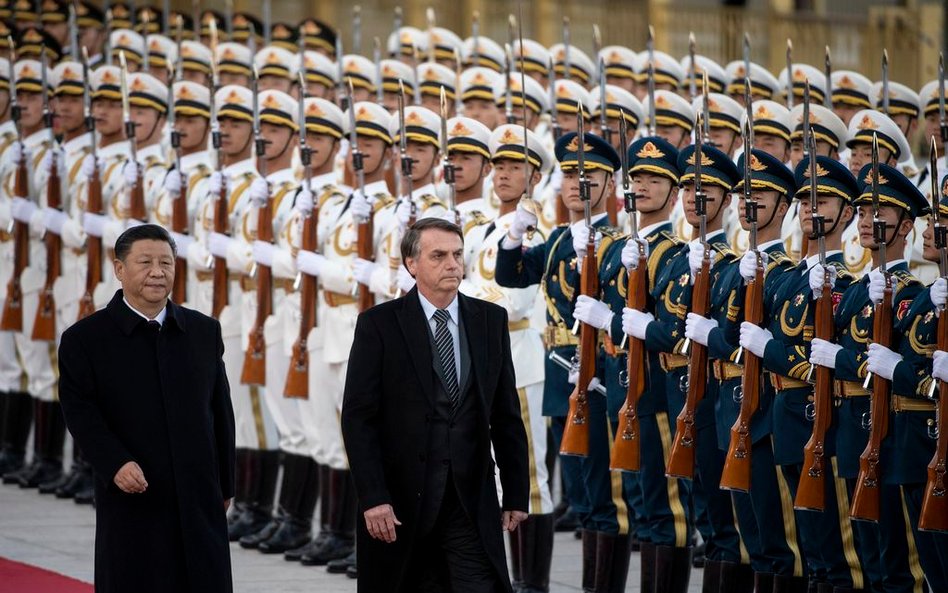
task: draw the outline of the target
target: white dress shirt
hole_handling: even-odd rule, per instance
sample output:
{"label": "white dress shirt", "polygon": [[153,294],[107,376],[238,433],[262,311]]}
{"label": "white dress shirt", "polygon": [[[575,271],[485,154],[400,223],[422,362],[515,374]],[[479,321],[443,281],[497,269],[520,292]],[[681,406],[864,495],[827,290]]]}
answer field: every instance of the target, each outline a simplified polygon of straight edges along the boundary
{"label": "white dress shirt", "polygon": [[157,321],[162,327],[167,313],[167,306],[163,307],[160,311],[155,318],[151,318],[146,315],[132,306],[127,299],[123,295],[123,300],[126,305],[132,311],[147,321]]}

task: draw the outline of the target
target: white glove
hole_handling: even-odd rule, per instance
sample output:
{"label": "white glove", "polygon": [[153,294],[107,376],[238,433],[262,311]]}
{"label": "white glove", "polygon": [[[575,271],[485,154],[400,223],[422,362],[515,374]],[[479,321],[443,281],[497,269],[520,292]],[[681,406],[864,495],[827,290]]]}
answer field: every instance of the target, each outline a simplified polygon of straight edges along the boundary
{"label": "white glove", "polygon": [[373,209],[373,201],[371,201],[357,189],[353,193],[349,207],[351,211],[353,219],[358,220],[365,220],[371,217]]}
{"label": "white glove", "polygon": [[811,344],[810,363],[828,368],[835,369],[836,357],[837,354],[843,347],[836,344],[819,338],[814,338]]}
{"label": "white glove", "polygon": [[948,352],[937,350],[933,354],[933,360],[932,377],[937,380],[942,381],[948,381]]}
{"label": "white glove", "polygon": [[137,162],[130,160],[123,165],[123,175],[126,185],[130,187],[136,184],[138,177],[140,166]]}
{"label": "white glove", "polygon": [[182,177],[177,170],[171,170],[166,174],[163,185],[164,190],[170,195],[176,198],[181,195],[182,183]]}
{"label": "white glove", "polygon": [[322,272],[326,259],[322,254],[316,253],[312,251],[300,250],[297,254],[296,262],[299,271],[310,276],[318,277]]}
{"label": "white glove", "polygon": [[404,265],[398,267],[397,278],[397,283],[398,287],[401,292],[407,292],[414,288],[416,282]]}
{"label": "white glove", "polygon": [[105,225],[107,220],[106,216],[89,212],[85,212],[83,215],[83,228],[87,235],[88,235],[100,238],[103,237]]}
{"label": "white glove", "polygon": [[508,230],[508,237],[515,242],[520,243],[529,228],[536,228],[538,224],[538,220],[537,215],[518,204],[513,222]]}
{"label": "white glove", "polygon": [[[189,244],[186,252],[188,261],[196,269],[207,271],[213,266],[213,261],[205,245],[199,241],[192,240]],[[179,249],[183,252],[185,250]]]}
{"label": "white glove", "polygon": [[[573,232],[572,240],[574,251],[579,259],[585,258],[587,242],[589,235],[589,228],[585,225],[579,225]],[[602,237],[602,233],[597,231],[595,237],[594,241],[597,252],[601,243]]]}
{"label": "white glove", "polygon": [[[822,289],[824,278],[824,267],[820,264],[816,264],[809,270],[809,284],[815,298],[819,298],[822,294]],[[831,287],[834,287],[837,276],[837,271],[835,267],[831,266],[829,268],[830,283]]]}
{"label": "white glove", "polygon": [[948,297],[948,281],[943,277],[939,277],[930,287],[929,295],[932,302],[936,308],[936,310],[944,306]]}
{"label": "white glove", "polygon": [[868,347],[868,359],[867,368],[869,372],[888,380],[892,381],[896,365],[904,358],[883,345],[874,343],[870,343]]}
{"label": "white glove", "polygon": [[63,152],[61,148],[55,147],[45,152],[41,165],[41,170],[45,172],[47,175],[51,174],[53,159],[55,158],[57,169],[61,169],[63,162]]}
{"label": "white glove", "polygon": [[80,174],[87,179],[91,178],[96,167],[101,172],[104,168],[104,160],[99,158],[98,167],[96,166],[96,162],[92,154],[87,154],[83,160],[80,169]]}
{"label": "white glove", "polygon": [[695,313],[688,313],[686,320],[685,333],[686,338],[705,346],[707,346],[710,332],[718,326],[717,321],[702,316]]}
{"label": "white glove", "polygon": [[46,230],[57,235],[62,235],[62,230],[65,223],[69,220],[69,216],[60,210],[55,208],[46,207],[44,210],[44,226]]}
{"label": "white glove", "polygon": [[[574,365],[568,372],[568,383],[572,385],[576,385],[579,378],[579,367]],[[597,377],[593,377],[590,381],[587,388],[587,393],[595,392],[598,387],[600,386],[601,382]]]}
{"label": "white glove", "polygon": [[[756,278],[757,268],[757,253],[752,250],[748,250],[742,257],[739,264],[739,270],[743,279],[748,282],[752,281]],[[762,253],[760,257],[764,257]]]}
{"label": "white glove", "polygon": [[275,248],[272,243],[265,241],[255,240],[252,247],[253,259],[257,264],[268,267],[272,267]]}
{"label": "white glove", "polygon": [[412,207],[412,202],[406,198],[398,200],[395,210],[395,216],[401,229],[403,230],[407,228],[411,217]]}
{"label": "white glove", "polygon": [[623,332],[641,340],[645,339],[646,332],[648,324],[654,321],[654,316],[649,312],[644,312],[626,307],[627,308],[623,308],[622,319]]}
{"label": "white glove", "polygon": [[611,325],[614,314],[606,303],[585,295],[580,295],[577,299],[573,312],[573,317],[598,329],[607,330]]}
{"label": "white glove", "polygon": [[646,259],[649,253],[648,243],[643,239],[634,239],[630,238],[627,241],[621,253],[621,263],[628,269],[632,269],[637,268],[640,256],[640,245]]}
{"label": "white glove", "polygon": [[228,249],[232,239],[228,236],[222,233],[212,232],[208,237],[208,250],[214,257],[226,258],[228,253]]}
{"label": "white glove", "polygon": [[298,193],[293,207],[295,211],[304,216],[308,215],[314,210],[314,200],[312,191],[304,185]]}
{"label": "white glove", "polygon": [[773,337],[771,332],[752,323],[745,321],[741,324],[740,330],[739,345],[759,357],[763,357],[766,346]]}
{"label": "white glove", "polygon": [[170,234],[175,244],[177,256],[179,258],[186,259],[191,246],[194,242],[194,238],[188,234],[171,231]]}
{"label": "white glove", "polygon": [[12,144],[10,148],[12,159],[12,164],[17,165],[24,159],[26,159],[28,163],[32,156],[30,149],[24,146],[21,142],[17,141]]}
{"label": "white glove", "polygon": [[249,197],[252,205],[259,208],[265,205],[269,198],[269,185],[265,179],[257,177],[251,184],[249,191]]}
{"label": "white glove", "polygon": [[353,264],[353,277],[358,284],[369,285],[376,266],[374,262],[365,259],[357,258]]}
{"label": "white glove", "polygon": [[[869,278],[870,280],[868,290],[869,296],[873,303],[878,303],[883,299],[885,284],[885,278],[881,271],[876,269],[869,272]],[[893,305],[895,301],[895,293],[894,291],[892,295]]]}
{"label": "white glove", "polygon": [[219,195],[224,187],[224,179],[220,171],[214,171],[210,176],[208,180],[208,190],[211,195],[215,196]]}
{"label": "white glove", "polygon": [[687,244],[689,249],[688,255],[690,272],[690,281],[693,285],[700,269],[701,269],[704,253],[704,244],[699,240],[692,240]]}
{"label": "white glove", "polygon": [[29,224],[34,213],[37,209],[37,205],[33,202],[27,199],[16,196],[12,198],[11,207],[11,214],[13,219],[24,224]]}

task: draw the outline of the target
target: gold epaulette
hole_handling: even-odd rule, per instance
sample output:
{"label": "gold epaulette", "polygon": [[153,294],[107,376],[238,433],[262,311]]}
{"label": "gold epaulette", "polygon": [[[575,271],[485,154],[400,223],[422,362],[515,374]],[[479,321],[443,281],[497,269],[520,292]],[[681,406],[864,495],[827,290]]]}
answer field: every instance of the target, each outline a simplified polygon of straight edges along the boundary
{"label": "gold epaulette", "polygon": [[327,201],[334,196],[338,196],[342,197],[344,196],[338,188],[333,185],[324,186],[323,191],[317,196],[316,203],[316,208],[322,208]]}
{"label": "gold epaulette", "polygon": [[440,206],[444,208],[448,207],[436,196],[429,194],[424,194],[419,197],[422,205],[422,212],[434,206]]}
{"label": "gold epaulette", "polygon": [[675,235],[666,231],[660,231],[661,236],[667,240],[670,241],[676,245],[682,244],[682,241]]}
{"label": "gold epaulette", "polygon": [[905,288],[919,283],[918,279],[908,270],[897,270],[892,272],[892,275],[896,281],[893,287],[893,293],[897,295],[899,291]]}
{"label": "gold epaulette", "polygon": [[724,259],[736,259],[737,256],[733,250],[724,242],[712,243],[712,246],[715,252],[715,257],[712,263],[715,264]]}
{"label": "gold epaulette", "polygon": [[378,213],[382,209],[394,203],[397,200],[392,196],[385,193],[379,193],[374,195],[375,200],[373,210],[374,213]]}
{"label": "gold epaulette", "polygon": [[469,231],[475,227],[485,225],[490,223],[491,219],[486,216],[481,212],[476,210],[469,213],[469,220],[463,225],[462,232],[466,237]]}

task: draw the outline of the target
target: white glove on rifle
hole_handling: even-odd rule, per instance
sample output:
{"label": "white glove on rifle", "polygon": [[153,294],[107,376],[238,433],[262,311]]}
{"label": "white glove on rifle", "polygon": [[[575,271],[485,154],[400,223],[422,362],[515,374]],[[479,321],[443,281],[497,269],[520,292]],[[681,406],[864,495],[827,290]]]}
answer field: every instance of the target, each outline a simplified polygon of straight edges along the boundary
{"label": "white glove on rifle", "polygon": [[293,209],[301,215],[303,216],[307,216],[314,210],[314,200],[312,191],[304,185],[299,192],[296,197]]}
{"label": "white glove on rifle", "polygon": [[620,256],[622,265],[628,269],[632,269],[637,268],[640,256],[640,246],[645,258],[647,259],[649,252],[648,242],[641,238],[637,239],[629,238],[624,246]]}
{"label": "white glove on rifle", "polygon": [[585,295],[580,295],[577,300],[573,313],[573,318],[603,330],[608,329],[611,325],[614,314],[606,303]]}
{"label": "white glove on rifle", "polygon": [[937,350],[933,353],[933,364],[932,377],[939,381],[948,381],[948,352]]}
{"label": "white glove on rifle", "polygon": [[27,199],[17,196],[13,196],[11,203],[11,215],[14,220],[26,224],[30,224],[33,214],[37,209],[37,205],[33,202]]}
{"label": "white glove on rifle", "polygon": [[627,308],[623,308],[622,321],[623,332],[641,340],[645,339],[648,324],[654,321],[654,316],[649,312],[644,312],[626,307]]}
{"label": "white glove on rifle", "polygon": [[208,235],[208,249],[213,256],[221,258],[227,258],[228,250],[232,240],[229,236],[221,233],[213,232]]}
{"label": "white glove on rifle", "polygon": [[252,205],[258,208],[264,207],[269,199],[269,184],[265,179],[258,177],[251,184],[249,191],[249,198]]}
{"label": "white glove on rifle", "polygon": [[318,277],[322,273],[326,260],[325,256],[321,254],[312,251],[300,250],[297,255],[296,263],[299,271],[310,276]]}
{"label": "white glove on rifle", "polygon": [[837,354],[843,347],[836,344],[816,337],[811,343],[811,350],[809,362],[815,365],[826,367],[831,369],[835,369],[836,359]]}
{"label": "white glove on rifle", "polygon": [[83,228],[87,235],[100,238],[103,236],[104,230],[107,220],[106,216],[89,212],[85,212],[83,215]]}
{"label": "white glove on rifle", "polygon": [[710,332],[718,326],[717,321],[702,316],[695,313],[688,313],[686,320],[685,333],[685,337],[701,345],[707,346]]}
{"label": "white glove on rifle", "polygon": [[137,183],[139,174],[140,166],[137,162],[130,160],[123,165],[123,176],[126,186],[130,187],[133,186]]}
{"label": "white glove on rifle", "polygon": [[[579,374],[579,370],[578,366],[574,366],[568,373],[568,380],[569,384],[574,385],[578,384]],[[587,393],[593,393],[600,386],[601,382],[597,377],[593,377],[590,381],[587,388]]]}
{"label": "white glove on rifle", "polygon": [[209,176],[208,183],[208,191],[213,196],[217,196],[221,194],[225,182],[221,172],[215,171]]}
{"label": "white glove on rifle", "polygon": [[[869,280],[870,280],[868,289],[869,297],[873,303],[879,303],[883,299],[885,284],[885,278],[881,271],[877,269],[875,269],[869,272]],[[892,295],[892,304],[895,305],[895,293],[893,290]]]}
{"label": "white glove on rifle", "polygon": [[371,261],[359,258],[357,258],[353,264],[353,277],[357,283],[369,286],[377,264]]}
{"label": "white glove on rifle", "polygon": [[867,367],[868,371],[878,376],[891,381],[894,375],[894,371],[898,363],[903,360],[903,357],[885,346],[875,343],[870,343],[868,347],[867,360],[868,358]]}
{"label": "white glove on rifle", "polygon": [[[757,253],[752,250],[748,250],[742,257],[739,264],[739,271],[742,277],[745,281],[750,282],[756,278],[757,268]],[[766,257],[763,253],[760,258]],[[766,265],[764,267],[766,270]]]}
{"label": "white glove on rifle", "polygon": [[536,228],[538,224],[538,219],[535,213],[518,204],[513,222],[508,230],[507,238],[511,240],[514,244],[521,244],[524,236],[529,228]]}
{"label": "white glove on rifle", "polygon": [[53,159],[55,158],[57,169],[57,173],[62,172],[64,160],[62,148],[55,147],[46,151],[43,157],[41,165],[41,170],[45,172],[47,175],[51,175]]}
{"label": "white glove on rifle", "polygon": [[373,209],[373,201],[371,201],[357,188],[353,193],[349,207],[354,220],[359,221],[367,219],[371,216]]}
{"label": "white glove on rifle", "polygon": [[[811,268],[809,272],[809,284],[815,298],[819,298],[822,294],[822,290],[824,279],[824,269],[822,265],[818,263]],[[837,269],[833,266],[829,266],[830,287],[834,287],[837,276]]]}
{"label": "white glove on rifle", "polygon": [[253,260],[259,265],[268,267],[272,267],[275,248],[273,244],[267,241],[255,240],[252,247]]}
{"label": "white glove on rifle", "polygon": [[177,170],[171,170],[166,175],[163,183],[163,187],[166,192],[174,198],[176,198],[181,195],[182,183],[182,178],[180,174]]}
{"label": "white glove on rifle", "polygon": [[91,178],[96,168],[98,168],[100,176],[105,167],[105,163],[104,159],[99,159],[98,166],[92,154],[87,154],[83,159],[80,169],[80,174],[87,179]]}
{"label": "white glove on rifle", "polygon": [[[581,272],[584,259],[586,255],[586,250],[590,229],[585,225],[578,225],[573,231],[572,241],[575,254],[577,258],[577,270]],[[595,250],[598,251],[602,237],[601,232],[595,231],[595,236],[594,240]]]}
{"label": "white glove on rifle", "polygon": [[940,308],[944,307],[948,298],[948,282],[944,277],[940,277],[931,285],[929,292],[929,296],[937,311],[940,313]]}
{"label": "white glove on rifle", "polygon": [[739,345],[759,357],[763,357],[766,346],[773,338],[772,333],[768,330],[749,322],[745,321],[741,324],[740,330]]}
{"label": "white glove on rifle", "polygon": [[693,285],[702,266],[705,246],[700,240],[692,240],[687,245],[689,250],[688,253],[688,257],[690,273],[690,281]]}
{"label": "white glove on rifle", "polygon": [[26,159],[27,168],[29,171],[29,163],[32,158],[32,154],[31,150],[18,141],[14,141],[10,147],[11,155],[11,162],[16,166],[18,166],[22,160]]}
{"label": "white glove on rifle", "polygon": [[69,216],[59,209],[47,207],[44,210],[44,226],[47,231],[57,235],[61,235],[63,227],[69,219]]}
{"label": "white glove on rifle", "polygon": [[177,256],[179,258],[186,259],[190,248],[194,242],[194,238],[188,234],[170,231],[171,236],[175,244]]}

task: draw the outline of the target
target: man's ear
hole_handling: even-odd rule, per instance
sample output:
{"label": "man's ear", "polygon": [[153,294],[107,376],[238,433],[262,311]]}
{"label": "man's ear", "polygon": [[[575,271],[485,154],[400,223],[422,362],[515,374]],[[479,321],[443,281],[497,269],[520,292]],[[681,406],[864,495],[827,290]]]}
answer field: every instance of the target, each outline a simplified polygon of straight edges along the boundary
{"label": "man's ear", "polygon": [[414,258],[409,257],[404,260],[403,264],[406,269],[414,279],[416,274],[415,269],[416,267]]}
{"label": "man's ear", "polygon": [[114,273],[119,282],[122,283],[125,269],[124,263],[118,259],[113,259],[113,267]]}

